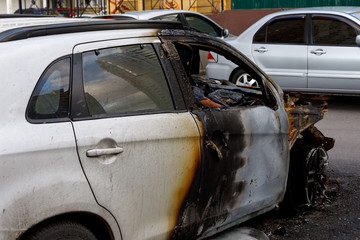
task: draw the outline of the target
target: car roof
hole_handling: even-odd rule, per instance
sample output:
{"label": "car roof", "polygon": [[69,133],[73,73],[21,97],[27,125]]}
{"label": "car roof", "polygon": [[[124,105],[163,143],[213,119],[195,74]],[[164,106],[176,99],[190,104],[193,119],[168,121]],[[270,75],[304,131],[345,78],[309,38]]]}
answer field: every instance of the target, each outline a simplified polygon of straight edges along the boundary
{"label": "car roof", "polygon": [[186,13],[190,13],[199,15],[203,15],[201,14],[193,11],[187,10],[144,10],[146,11],[141,11],[127,12],[123,14],[131,16],[137,19],[150,19],[155,17],[162,16],[170,14]]}
{"label": "car roof", "polygon": [[290,13],[344,13],[349,14],[357,12],[360,12],[360,7],[342,6],[332,6],[328,7],[314,7],[304,8],[290,9],[274,13],[274,14],[278,15]]}
{"label": "car roof", "polygon": [[157,21],[143,21],[139,20],[125,21],[109,20],[85,18],[26,18],[20,17],[18,18],[0,18],[0,42],[12,41],[34,37],[45,36],[69,33],[89,32],[96,31],[127,29],[181,29],[183,28],[182,24],[177,22]]}
{"label": "car roof", "polygon": [[299,14],[332,14],[349,18],[353,18],[352,19],[360,24],[359,20],[360,18],[360,17],[352,15],[354,14],[357,15],[354,13],[360,13],[360,7],[339,6],[335,6],[333,7],[317,7],[301,8],[289,9],[275,12],[267,15],[262,18],[255,23],[241,34],[239,37],[249,30],[255,28],[260,24],[262,24],[267,21],[275,17],[290,15]]}

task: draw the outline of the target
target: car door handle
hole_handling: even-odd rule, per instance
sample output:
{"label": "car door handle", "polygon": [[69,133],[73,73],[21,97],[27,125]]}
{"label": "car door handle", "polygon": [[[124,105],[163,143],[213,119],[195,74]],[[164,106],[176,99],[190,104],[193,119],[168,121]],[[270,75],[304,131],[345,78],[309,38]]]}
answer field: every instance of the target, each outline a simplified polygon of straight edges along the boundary
{"label": "car door handle", "polygon": [[264,47],[260,47],[259,49],[255,49],[253,50],[260,53],[264,53],[268,51],[268,49]]}
{"label": "car door handle", "polygon": [[114,147],[116,148],[112,148],[96,149],[92,149],[87,151],[86,154],[87,157],[96,157],[104,155],[113,155],[121,153],[124,151],[123,148],[119,147]]}
{"label": "car door handle", "polygon": [[321,49],[315,49],[317,50],[312,50],[310,53],[317,55],[321,55],[326,54],[326,51],[325,51]]}

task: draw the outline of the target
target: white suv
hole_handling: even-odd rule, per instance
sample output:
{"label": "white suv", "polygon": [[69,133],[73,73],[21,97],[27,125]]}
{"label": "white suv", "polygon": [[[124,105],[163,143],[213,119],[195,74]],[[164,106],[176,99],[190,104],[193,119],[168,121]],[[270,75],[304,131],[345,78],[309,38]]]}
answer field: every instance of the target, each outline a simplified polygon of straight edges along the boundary
{"label": "white suv", "polygon": [[[289,165],[289,124],[281,96],[281,90],[258,69],[238,52],[220,40],[205,34],[183,30],[181,24],[167,22],[88,21],[90,20],[9,18],[0,20],[1,83],[0,108],[2,115],[0,127],[0,239],[159,239],[179,239],[204,238],[274,208],[284,197]],[[200,72],[200,52],[208,50],[225,56],[258,78],[259,87],[251,89],[208,80]]]}

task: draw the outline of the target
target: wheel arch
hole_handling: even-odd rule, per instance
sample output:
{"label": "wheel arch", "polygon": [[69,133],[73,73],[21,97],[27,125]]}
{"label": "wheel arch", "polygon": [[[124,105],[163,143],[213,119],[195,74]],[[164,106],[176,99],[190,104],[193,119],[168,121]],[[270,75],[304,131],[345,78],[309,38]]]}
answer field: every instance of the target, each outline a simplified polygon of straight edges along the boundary
{"label": "wheel arch", "polygon": [[228,80],[231,81],[233,77],[236,73],[237,71],[241,69],[240,66],[237,66],[237,67],[233,69],[230,75]]}
{"label": "wheel arch", "polygon": [[26,239],[27,236],[49,224],[57,222],[66,221],[72,221],[80,224],[88,228],[98,239],[105,240],[115,240],[114,235],[109,224],[107,223],[105,219],[100,216],[93,213],[87,212],[73,212],[69,213],[66,213],[49,218],[42,221],[36,224],[24,232],[18,239],[19,240]]}

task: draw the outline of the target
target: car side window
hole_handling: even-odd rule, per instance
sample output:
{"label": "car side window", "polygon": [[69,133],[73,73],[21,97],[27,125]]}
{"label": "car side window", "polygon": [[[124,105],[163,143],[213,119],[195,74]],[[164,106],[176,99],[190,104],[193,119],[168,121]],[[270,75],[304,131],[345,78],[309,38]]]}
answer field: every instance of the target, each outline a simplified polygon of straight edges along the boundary
{"label": "car side window", "polygon": [[85,96],[90,115],[104,115],[125,114],[143,111],[155,111],[174,110],[173,102],[165,76],[155,51],[151,44],[139,44],[91,51],[83,53],[83,79]]}
{"label": "car side window", "polygon": [[[275,103],[266,102],[262,80],[262,77],[259,75],[250,67],[246,63],[241,61],[236,63],[231,60],[232,59],[241,60],[231,55],[227,56],[221,55],[225,52],[220,53],[219,50],[213,49],[208,49],[204,46],[194,45],[190,45],[178,43],[176,46],[181,62],[188,77],[194,97],[196,106],[200,108],[209,108],[214,107],[223,108],[247,106],[255,106],[266,105],[273,107]],[[236,78],[237,81],[234,83],[226,79],[222,79],[222,75],[212,72],[208,72],[208,69],[201,60],[202,52],[206,52],[209,57],[207,65],[221,60],[222,59],[228,59],[239,73]],[[205,67],[207,73],[202,73],[201,69]]]}
{"label": "car side window", "polygon": [[34,91],[29,103],[27,116],[31,119],[56,119],[68,117],[69,95],[70,69],[71,58],[64,58],[52,64],[45,72],[42,76],[39,82]]}
{"label": "car side window", "polygon": [[207,33],[214,36],[219,37],[221,36],[220,29],[215,25],[208,20],[203,18],[203,17],[193,14],[184,14],[184,16],[189,26],[199,31]]}
{"label": "car side window", "polygon": [[152,19],[152,20],[156,20],[169,21],[181,22],[181,20],[179,14],[173,14],[169,15],[161,16],[153,18]]}
{"label": "car side window", "polygon": [[312,38],[313,44],[322,45],[356,45],[355,40],[356,37],[359,33],[359,31],[355,29],[351,26],[346,23],[341,21],[337,19],[333,19],[324,17],[314,17],[312,20]]}
{"label": "car side window", "polygon": [[268,23],[261,28],[255,35],[253,41],[255,43],[276,43],[299,44],[305,44],[305,19],[304,15],[299,17],[283,18],[274,20]]}

